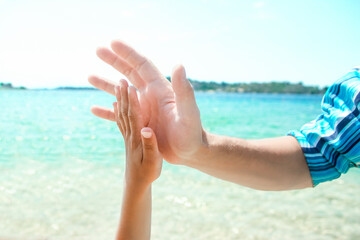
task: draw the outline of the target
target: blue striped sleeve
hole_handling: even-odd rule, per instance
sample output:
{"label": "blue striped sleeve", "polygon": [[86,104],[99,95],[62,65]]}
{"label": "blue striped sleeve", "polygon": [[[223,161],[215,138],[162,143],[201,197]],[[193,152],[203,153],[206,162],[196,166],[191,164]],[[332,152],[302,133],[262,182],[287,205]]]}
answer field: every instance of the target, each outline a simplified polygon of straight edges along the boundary
{"label": "blue striped sleeve", "polygon": [[337,81],[328,89],[323,98],[322,103],[322,114],[312,121],[306,124],[298,131],[291,131],[287,134],[294,136],[298,141],[302,149],[308,165],[314,186],[320,183],[333,180],[345,173],[352,167],[357,167],[360,161],[360,73],[355,69]]}

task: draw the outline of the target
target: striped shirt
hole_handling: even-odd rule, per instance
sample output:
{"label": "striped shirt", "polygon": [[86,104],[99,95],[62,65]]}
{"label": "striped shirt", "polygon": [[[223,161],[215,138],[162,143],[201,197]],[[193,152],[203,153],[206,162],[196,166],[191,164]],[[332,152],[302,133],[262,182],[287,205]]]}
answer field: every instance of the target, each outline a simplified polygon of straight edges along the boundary
{"label": "striped shirt", "polygon": [[322,114],[312,121],[306,124],[298,131],[291,131],[287,134],[294,136],[300,144],[306,159],[314,185],[315,186],[323,182],[330,181],[339,177],[346,172],[352,167],[359,167],[360,159],[360,67],[357,67],[337,81],[328,89],[323,98],[322,103]]}

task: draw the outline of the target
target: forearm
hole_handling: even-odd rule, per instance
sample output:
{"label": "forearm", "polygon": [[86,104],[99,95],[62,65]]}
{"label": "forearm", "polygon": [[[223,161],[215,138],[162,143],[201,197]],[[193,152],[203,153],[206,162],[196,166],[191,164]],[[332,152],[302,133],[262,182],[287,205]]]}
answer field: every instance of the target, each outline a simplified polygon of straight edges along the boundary
{"label": "forearm", "polygon": [[311,187],[312,183],[309,171],[302,150],[296,139],[290,136],[257,140],[247,140],[215,135],[204,132],[204,136],[205,144],[196,154],[194,158],[185,162],[185,165],[199,170],[215,177],[249,187],[262,190],[282,190],[297,189]]}
{"label": "forearm", "polygon": [[130,240],[132,239],[137,240],[146,240],[150,239],[151,225],[151,184],[147,187],[137,186],[129,184],[125,184],[125,188],[122,206],[121,216],[118,230],[116,240]]}

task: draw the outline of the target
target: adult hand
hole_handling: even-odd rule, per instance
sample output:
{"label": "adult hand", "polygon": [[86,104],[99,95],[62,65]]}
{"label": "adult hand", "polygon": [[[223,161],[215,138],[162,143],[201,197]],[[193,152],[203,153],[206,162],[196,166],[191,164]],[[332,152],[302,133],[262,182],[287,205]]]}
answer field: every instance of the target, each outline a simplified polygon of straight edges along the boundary
{"label": "adult hand", "polygon": [[[204,142],[199,110],[196,104],[193,88],[187,79],[184,67],[180,65],[174,68],[171,78],[171,83],[163,76],[150,60],[141,55],[128,45],[121,41],[113,41],[111,44],[111,50],[106,48],[98,48],[97,53],[98,57],[127,77],[128,80],[136,87],[139,92],[139,99],[145,125],[154,130],[158,139],[159,149],[163,155],[164,159],[171,163],[177,164],[181,164],[188,159],[192,158],[200,149]],[[117,84],[111,82],[103,78],[95,76],[90,76],[89,81],[93,86],[109,93],[115,95],[114,88]],[[93,106],[91,110],[94,115],[108,120],[115,121],[115,116],[113,110],[97,106]]]}
{"label": "adult hand", "polygon": [[[125,75],[139,91],[140,106],[144,121],[144,125],[154,130],[158,140],[159,149],[165,160],[171,163],[186,165],[204,172],[215,177],[257,189],[268,190],[280,190],[304,188],[312,186],[311,177],[301,147],[295,138],[289,136],[277,138],[250,140],[213,135],[202,130],[199,111],[196,103],[193,89],[186,76],[183,66],[177,66],[172,73],[171,84],[148,59],[142,56],[129,46],[120,41],[113,41],[111,45],[112,51],[106,48],[99,48],[96,53],[101,59]],[[90,76],[88,81],[95,87],[114,95],[114,84],[102,78]],[[96,106],[91,109],[96,116],[115,121],[115,116],[112,110]],[[126,84],[125,80],[122,84]]]}

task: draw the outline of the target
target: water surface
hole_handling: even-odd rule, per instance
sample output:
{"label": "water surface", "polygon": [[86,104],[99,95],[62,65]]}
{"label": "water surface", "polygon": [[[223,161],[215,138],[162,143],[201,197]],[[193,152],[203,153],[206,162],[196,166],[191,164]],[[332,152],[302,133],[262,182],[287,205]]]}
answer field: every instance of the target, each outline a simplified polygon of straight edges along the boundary
{"label": "water surface", "polygon": [[[114,123],[102,120],[92,116],[89,110],[92,103],[110,107],[115,98],[99,91],[0,91],[1,124],[0,131],[0,236],[23,237],[33,236],[51,239],[113,239],[118,221],[121,203],[124,168],[124,151],[123,140]],[[314,239],[359,239],[360,215],[360,172],[354,169],[342,178],[319,186],[314,189],[282,192],[265,192],[253,190],[213,178],[190,168],[165,164],[161,177],[153,185],[153,222],[152,235],[153,239]],[[299,129],[304,123],[313,119],[320,113],[321,96],[206,93],[196,93],[204,128],[214,133],[250,139],[282,136],[292,129]]]}

